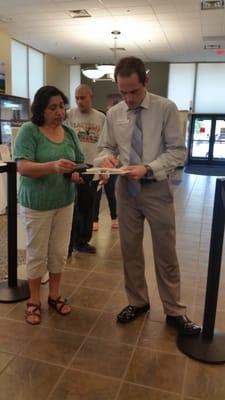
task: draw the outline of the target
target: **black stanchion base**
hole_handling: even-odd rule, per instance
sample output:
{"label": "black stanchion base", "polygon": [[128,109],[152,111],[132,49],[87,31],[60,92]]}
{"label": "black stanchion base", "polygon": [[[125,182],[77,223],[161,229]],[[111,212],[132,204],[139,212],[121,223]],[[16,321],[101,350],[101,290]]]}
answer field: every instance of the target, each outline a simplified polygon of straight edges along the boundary
{"label": "black stanchion base", "polygon": [[30,295],[29,291],[28,282],[29,281],[23,280],[17,280],[17,286],[15,287],[9,287],[7,281],[3,282],[0,282],[0,302],[6,303],[17,302],[28,299]]}
{"label": "black stanchion base", "polygon": [[177,341],[178,348],[185,354],[192,358],[206,363],[219,364],[225,363],[225,333],[215,330],[212,340],[205,339],[202,335],[196,336],[185,336],[179,335]]}

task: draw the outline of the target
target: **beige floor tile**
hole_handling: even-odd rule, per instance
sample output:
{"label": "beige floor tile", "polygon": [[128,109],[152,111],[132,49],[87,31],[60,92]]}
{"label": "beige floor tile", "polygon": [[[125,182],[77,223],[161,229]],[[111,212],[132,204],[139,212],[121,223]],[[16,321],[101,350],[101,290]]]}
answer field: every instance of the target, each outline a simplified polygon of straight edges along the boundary
{"label": "beige floor tile", "polygon": [[23,348],[32,338],[38,331],[40,329],[39,326],[32,326],[24,322],[22,322],[0,318],[0,347],[1,351],[4,351],[16,354],[22,350]]}
{"label": "beige floor tile", "polygon": [[144,387],[132,384],[125,383],[122,387],[119,395],[118,400],[183,400],[180,395],[178,395],[174,393],[165,392],[158,390]]}
{"label": "beige floor tile", "polygon": [[16,303],[0,303],[0,316],[6,316],[16,305]]}
{"label": "beige floor tile", "polygon": [[72,270],[77,268],[80,269],[89,270],[89,271],[93,269],[97,261],[97,259],[96,255],[85,254],[74,251],[72,256],[70,260],[68,261],[66,265],[66,269],[70,269]]}
{"label": "beige floor tile", "polygon": [[82,282],[82,286],[87,287],[101,289],[110,290],[114,290],[119,284],[121,280],[121,278],[116,275],[109,274],[103,273],[91,272],[87,278]]}
{"label": "beige floor tile", "polygon": [[14,355],[13,355],[6,353],[0,352],[0,374],[3,370],[12,359],[13,359]]}
{"label": "beige floor tile", "polygon": [[64,284],[77,285],[79,284],[88,276],[89,272],[89,271],[76,268],[70,268],[66,267],[63,273],[62,278],[62,283]]}
{"label": "beige floor tile", "polygon": [[116,322],[116,315],[109,313],[103,313],[98,320],[96,325],[90,334],[93,336],[100,338],[105,339],[116,342],[128,344],[134,344],[136,341],[143,323],[144,317],[145,316],[141,316],[130,324],[120,324]]}
{"label": "beige floor tile", "polygon": [[176,338],[177,334],[171,327],[166,326],[165,322],[159,323],[161,322],[155,322],[147,319],[138,342],[138,346],[146,347],[153,350],[163,351],[173,353],[178,353],[179,351],[176,345]]}
{"label": "beige floor tile", "polygon": [[117,290],[119,291],[115,291],[111,296],[109,300],[106,304],[104,309],[106,310],[104,311],[119,313],[123,308],[127,306],[128,302],[126,294],[124,290]]}
{"label": "beige floor tile", "polygon": [[184,375],[185,364],[186,360],[183,355],[176,355],[168,353],[159,352],[141,348],[137,348],[133,357],[129,368],[127,373],[126,380],[130,381],[137,384],[141,384],[155,388],[165,390],[179,394],[181,394]]}
{"label": "beige floor tile", "polygon": [[111,292],[104,290],[94,289],[90,288],[80,287],[70,298],[70,304],[75,305],[79,307],[85,307],[89,308],[98,309],[100,310],[103,309],[105,305],[111,296]]}
{"label": "beige floor tile", "polygon": [[114,400],[117,391],[119,386],[119,382],[112,379],[89,374],[74,370],[68,370],[62,378],[58,384],[55,390],[49,400],[60,400],[64,399],[69,400]]}
{"label": "beige floor tile", "polygon": [[129,360],[131,356],[132,351],[132,347],[127,345],[116,343],[109,343],[108,341],[98,340],[100,339],[89,338],[82,346],[70,366],[81,370],[93,372],[101,374],[107,376],[118,378],[122,377]]}
{"label": "beige floor tile", "polygon": [[41,328],[39,332],[31,342],[26,346],[22,352],[22,355],[26,356],[26,357],[41,361],[45,361],[50,363],[59,364],[62,366],[66,366],[71,360],[77,350],[80,346],[83,341],[84,337],[77,335],[75,335],[69,332],[53,330],[46,328]]}
{"label": "beige floor tile", "polygon": [[189,360],[188,359],[187,364],[187,369],[185,378],[184,383],[184,395],[196,397],[200,399],[209,400],[225,400],[225,365],[209,365]]}
{"label": "beige floor tile", "polygon": [[113,274],[117,274],[122,275],[123,273],[123,264],[122,259],[120,260],[105,259],[103,260],[99,260],[96,264],[94,268],[94,272],[99,272]]}
{"label": "beige floor tile", "polygon": [[46,399],[52,388],[62,372],[61,367],[53,366],[24,358],[19,357],[10,363],[0,376],[0,385],[1,389],[0,394],[0,400],[35,400]]}
{"label": "beige floor tile", "polygon": [[90,310],[86,308],[82,308],[72,307],[72,312],[66,316],[62,316],[55,312],[54,313],[51,319],[50,319],[44,324],[48,327],[63,330],[74,333],[80,335],[84,335],[88,334],[88,333],[95,323],[99,315],[99,311],[94,310]]}

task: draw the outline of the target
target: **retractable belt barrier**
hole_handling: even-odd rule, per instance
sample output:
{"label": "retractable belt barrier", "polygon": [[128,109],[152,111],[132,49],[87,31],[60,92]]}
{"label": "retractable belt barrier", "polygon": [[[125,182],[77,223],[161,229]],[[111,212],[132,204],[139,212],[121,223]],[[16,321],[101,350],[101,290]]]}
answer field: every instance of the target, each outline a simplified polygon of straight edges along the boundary
{"label": "retractable belt barrier", "polygon": [[187,355],[193,358],[206,363],[212,363],[216,364],[225,363],[225,333],[218,330],[214,329],[215,323],[218,294],[220,275],[222,254],[225,223],[225,178],[216,179],[216,185],[211,235],[208,268],[207,287],[206,289],[205,304],[202,333],[198,336],[189,337],[180,335],[178,336],[177,345],[180,350]]}
{"label": "retractable belt barrier", "polygon": [[7,162],[7,163],[0,165],[0,173],[7,172],[7,187],[8,209],[8,220],[7,224],[8,230],[8,282],[6,281],[0,282],[0,302],[8,303],[21,301],[29,298],[29,293],[28,282],[24,280],[18,280],[17,277],[17,201],[16,178],[16,163],[12,161]]}

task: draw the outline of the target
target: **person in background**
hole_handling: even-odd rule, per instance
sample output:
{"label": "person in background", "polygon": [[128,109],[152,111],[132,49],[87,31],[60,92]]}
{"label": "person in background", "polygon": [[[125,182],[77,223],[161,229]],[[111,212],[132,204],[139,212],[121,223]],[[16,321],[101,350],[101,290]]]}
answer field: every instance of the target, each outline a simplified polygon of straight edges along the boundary
{"label": "person in background", "polygon": [[[93,94],[91,89],[88,85],[82,84],[76,88],[75,95],[77,106],[77,108],[71,109],[67,115],[67,123],[74,128],[80,140],[85,157],[85,161],[90,164],[93,164],[93,160],[97,154],[97,145],[105,120],[105,115],[92,107]],[[99,178],[94,176],[93,180],[87,182],[81,178],[78,186],[77,187],[77,200],[74,206],[74,214],[69,247],[68,252],[68,259],[72,254],[73,250],[86,253],[96,253],[96,248],[92,245],[89,242],[92,236],[93,214],[93,210]]]}
{"label": "person in background", "polygon": [[21,180],[19,192],[19,200],[21,207],[21,214],[24,222],[26,233],[26,263],[30,292],[30,296],[25,313],[25,320],[30,324],[35,325],[41,323],[41,308],[40,289],[41,279],[48,269],[49,273],[49,291],[48,304],[60,314],[64,316],[70,313],[71,308],[66,299],[60,298],[60,284],[63,267],[66,261],[72,221],[72,217],[75,194],[75,186],[73,182],[80,179],[79,174],[73,172],[76,164],[84,162],[84,156],[80,147],[79,141],[73,129],[63,124],[65,117],[65,107],[68,102],[66,97],[58,88],[51,86],[44,86],[36,92],[31,109],[32,114],[31,121],[24,124],[20,129],[15,142],[14,153],[18,171],[21,175]]}
{"label": "person in background", "polygon": [[163,305],[167,324],[171,325],[180,333],[186,335],[198,335],[202,329],[186,316],[186,307],[180,302],[180,274],[175,245],[175,219],[173,195],[169,183],[169,175],[184,158],[186,154],[184,142],[180,130],[177,108],[174,103],[167,99],[150,93],[146,90],[147,78],[144,63],[137,57],[127,57],[120,60],[115,69],[115,79],[119,90],[124,100],[110,109],[107,114],[107,121],[99,143],[101,151],[94,164],[111,169],[119,164],[116,156],[119,152],[119,163],[126,167],[127,174],[119,177],[117,181],[117,199],[121,246],[124,265],[125,285],[129,304],[118,315],[116,320],[120,323],[128,323],[150,310],[150,304],[145,273],[145,265],[143,247],[144,221],[147,220],[151,230],[156,275],[160,297]]}
{"label": "person in background", "polygon": [[[105,192],[107,199],[110,212],[111,220],[111,225],[112,229],[116,229],[119,227],[118,223],[116,206],[115,183],[116,183],[117,175],[110,175],[109,178],[102,188],[102,185],[100,188],[97,192],[96,198],[94,206],[93,227],[93,231],[98,231],[99,227],[98,220],[99,222],[99,216],[100,204],[102,195],[103,187],[104,187]],[[107,96],[106,105],[107,112],[112,106],[113,106],[122,100],[121,94],[117,93],[112,93]]]}

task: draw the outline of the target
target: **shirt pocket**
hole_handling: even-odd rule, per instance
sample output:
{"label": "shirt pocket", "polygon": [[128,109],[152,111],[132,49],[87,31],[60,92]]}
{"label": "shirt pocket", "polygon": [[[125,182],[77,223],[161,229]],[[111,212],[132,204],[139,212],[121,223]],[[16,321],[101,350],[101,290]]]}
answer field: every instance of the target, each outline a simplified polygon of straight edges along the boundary
{"label": "shirt pocket", "polygon": [[129,139],[131,135],[132,126],[132,122],[129,120],[117,120],[115,124],[115,135],[119,143],[122,142],[129,140]]}

